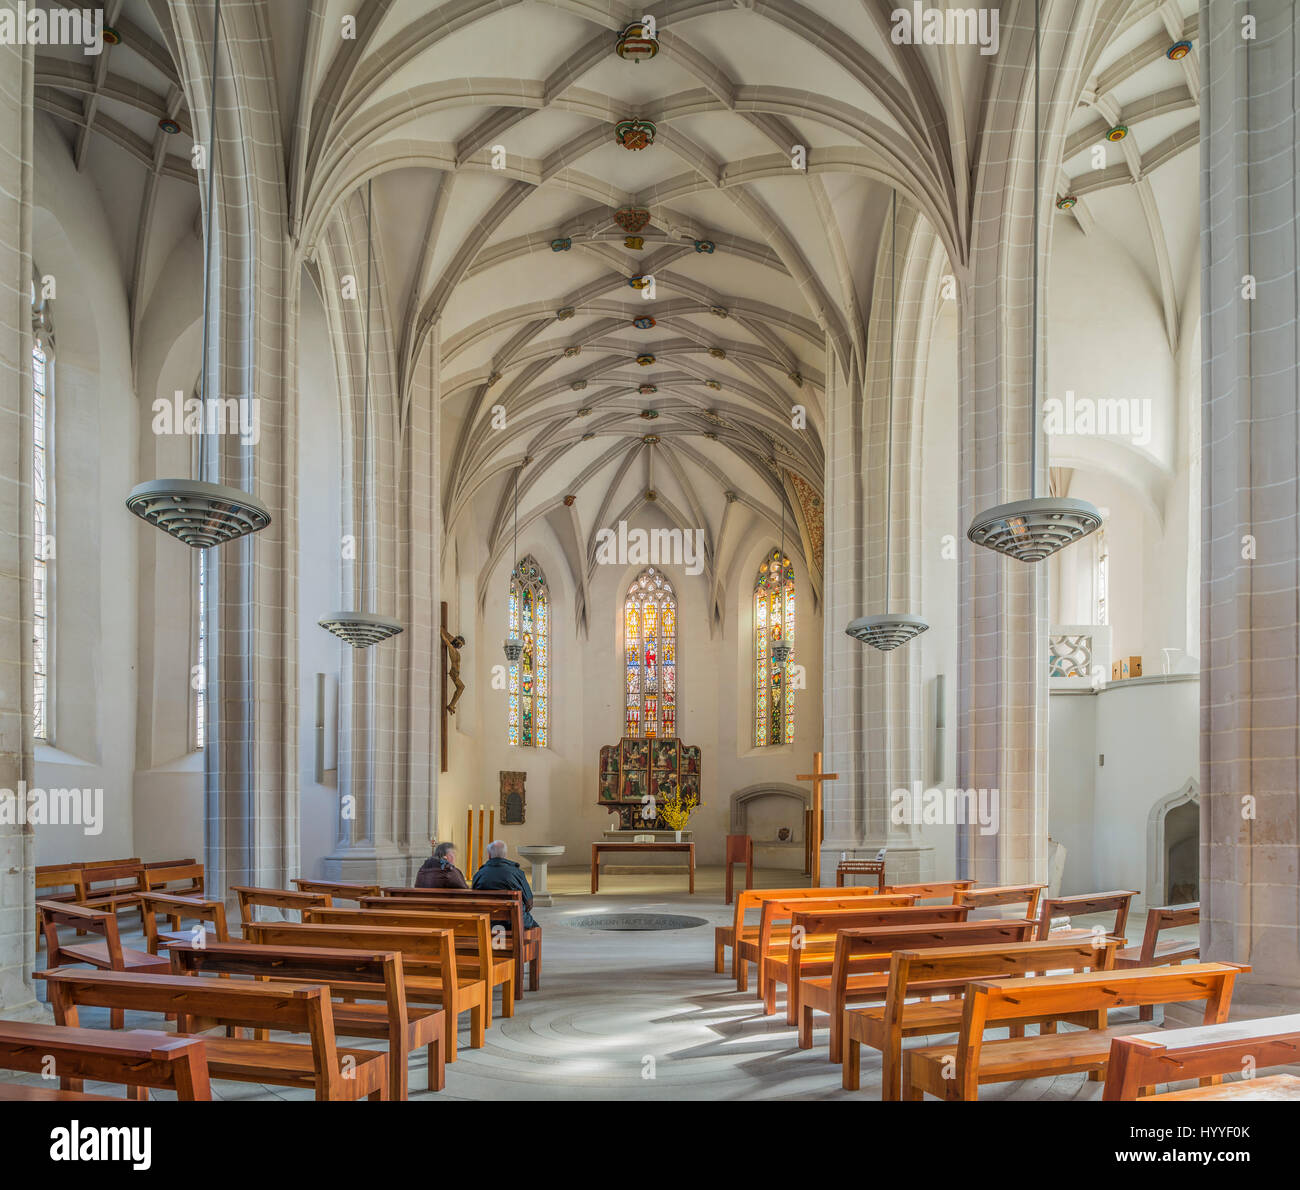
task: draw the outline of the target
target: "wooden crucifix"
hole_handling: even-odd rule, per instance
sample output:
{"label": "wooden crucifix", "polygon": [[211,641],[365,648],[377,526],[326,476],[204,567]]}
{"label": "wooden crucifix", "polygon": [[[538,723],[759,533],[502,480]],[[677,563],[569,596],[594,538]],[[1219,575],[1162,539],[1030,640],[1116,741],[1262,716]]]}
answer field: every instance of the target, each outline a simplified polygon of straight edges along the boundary
{"label": "wooden crucifix", "polygon": [[813,788],[811,823],[811,887],[820,887],[820,850],[824,835],[823,823],[822,786],[824,782],[838,779],[838,773],[824,772],[822,766],[822,752],[819,750],[814,753],[813,773],[796,775],[796,780],[812,782]]}
{"label": "wooden crucifix", "polygon": [[[450,634],[447,627],[447,603],[443,600],[440,605],[441,681],[439,692],[441,708],[440,759],[440,772],[448,771],[447,749],[448,729],[448,716],[456,713],[457,704],[465,688],[460,678],[460,651],[465,643],[463,636]],[[456,689],[454,695],[447,700],[448,678]]]}

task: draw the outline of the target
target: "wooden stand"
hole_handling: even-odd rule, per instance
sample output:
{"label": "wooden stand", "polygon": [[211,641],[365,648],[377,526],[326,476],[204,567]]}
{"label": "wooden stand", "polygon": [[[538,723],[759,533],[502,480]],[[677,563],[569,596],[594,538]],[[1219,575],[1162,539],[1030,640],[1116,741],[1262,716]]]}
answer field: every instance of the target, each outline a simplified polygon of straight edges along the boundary
{"label": "wooden stand", "polygon": [[746,866],[745,889],[752,889],[754,876],[753,853],[753,839],[747,835],[727,835],[726,840],[726,855],[725,905],[733,902],[733,883],[734,865],[742,863]]}

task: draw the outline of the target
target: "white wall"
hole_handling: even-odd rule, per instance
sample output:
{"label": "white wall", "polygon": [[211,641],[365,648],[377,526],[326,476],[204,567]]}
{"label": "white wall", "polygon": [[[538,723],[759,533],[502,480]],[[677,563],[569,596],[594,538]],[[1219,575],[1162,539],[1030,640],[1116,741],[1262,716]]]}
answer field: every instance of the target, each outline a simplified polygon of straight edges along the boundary
{"label": "white wall", "polygon": [[51,304],[56,343],[52,388],[54,537],[51,637],[53,643],[52,746],[36,745],[34,786],[103,790],[104,821],[100,835],[86,835],[80,826],[41,826],[36,831],[36,859],[38,863],[134,855],[133,777],[136,639],[135,520],[122,504],[135,480],[135,403],[133,397],[126,289],[112,235],[92,178],[75,170],[67,144],[49,117],[38,113],[35,126],[35,208],[33,212],[33,260],[42,274],[54,277],[57,293]]}

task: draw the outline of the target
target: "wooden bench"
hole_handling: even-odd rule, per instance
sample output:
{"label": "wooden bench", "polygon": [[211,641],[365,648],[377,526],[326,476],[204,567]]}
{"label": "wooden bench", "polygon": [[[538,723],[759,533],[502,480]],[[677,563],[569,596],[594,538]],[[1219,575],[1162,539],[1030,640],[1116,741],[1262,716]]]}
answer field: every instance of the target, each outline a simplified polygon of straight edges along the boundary
{"label": "wooden bench", "polygon": [[[1067,942],[1017,942],[1004,945],[964,945],[916,950],[895,950],[891,957],[884,1004],[845,1011],[842,1015],[842,1086],[852,1091],[860,1087],[860,1050],[864,1044],[882,1053],[882,1101],[896,1101],[900,1098],[902,1039],[907,1037],[960,1031],[965,981],[1065,971],[1109,970],[1112,966],[1117,943],[1110,939],[1097,948],[1090,939]],[[963,983],[942,999],[928,999],[929,990],[954,981]],[[1037,1023],[1031,1019],[1005,1023],[1017,1036],[1026,1024]]]}
{"label": "wooden bench", "polygon": [[[1198,960],[1200,956],[1199,936],[1193,939],[1174,939],[1160,942],[1159,933],[1169,929],[1199,924],[1199,902],[1173,906],[1155,907],[1148,910],[1142,944],[1119,951],[1116,957],[1116,967],[1123,969],[1176,964],[1191,960]],[[1154,1008],[1145,1005],[1139,1014],[1142,1020],[1154,1019]]]}
{"label": "wooden bench", "polygon": [[[121,945],[118,919],[115,912],[78,905],[41,901],[37,905],[47,949],[47,966],[53,968],[71,964],[86,964],[101,970],[138,973],[166,973],[171,968],[168,959]],[[82,933],[99,936],[103,941],[66,944],[59,941],[59,926],[73,927]],[[110,1020],[113,1028],[123,1028],[124,1019],[120,1010],[113,1010]]]}
{"label": "wooden bench", "polygon": [[762,999],[765,982],[768,956],[785,948],[789,938],[791,916],[795,911],[817,909],[824,911],[839,909],[867,910],[891,907],[903,907],[914,903],[910,896],[851,895],[846,897],[839,894],[814,898],[791,898],[765,899],[760,906],[760,922],[752,940],[747,933],[732,950],[737,968],[737,990],[744,991],[748,985],[748,964],[753,962],[756,972],[755,996]]}
{"label": "wooden bench", "polygon": [[144,1029],[123,1033],[46,1024],[0,1020],[0,1069],[46,1075],[57,1074],[60,1088],[0,1083],[0,1101],[20,1099],[58,1100],[103,1099],[114,1101],[112,1096],[87,1095],[81,1090],[85,1079],[125,1085],[129,1099],[148,1099],[148,1088],[172,1090],[180,1101],[210,1101],[211,1095],[204,1041]]}
{"label": "wooden bench", "polygon": [[379,895],[381,886],[353,882],[295,878],[292,882],[299,892],[329,895],[333,901],[350,900],[359,902],[362,897]]}
{"label": "wooden bench", "polygon": [[290,890],[241,886],[232,886],[231,891],[237,895],[242,925],[256,920],[254,909],[259,907],[272,908],[301,914],[306,908],[331,907],[332,901],[328,894],[311,893]]}
{"label": "wooden bench", "polygon": [[939,900],[953,903],[957,893],[974,888],[975,881],[971,879],[960,880],[914,883],[910,884],[888,885],[883,891],[887,894],[909,894],[914,896],[917,901],[932,900]]}
{"label": "wooden bench", "polygon": [[893,952],[897,949],[924,949],[947,946],[1006,945],[1029,939],[1033,922],[997,922],[981,921],[851,928],[838,931],[829,975],[801,975],[798,987],[798,1045],[803,1049],[812,1048],[814,1012],[826,1013],[830,1018],[829,1061],[839,1062],[842,1049],[841,1035],[845,1011],[849,1004],[884,1000],[888,986],[888,973]]}
{"label": "wooden bench", "polygon": [[461,1013],[470,1013],[470,1048],[482,1048],[491,1019],[492,1000],[483,978],[459,974],[453,930],[429,927],[360,927],[313,923],[251,923],[244,928],[247,939],[255,944],[282,947],[306,946],[350,950],[361,949],[391,951],[402,953],[407,1002],[440,1005],[446,1014],[446,1062],[456,1062],[458,1054],[458,1030]]}
{"label": "wooden bench", "polygon": [[197,1033],[217,1026],[248,1027],[307,1034],[311,1044],[250,1040],[239,1037],[203,1037],[210,1079],[312,1088],[318,1100],[388,1099],[388,1054],[381,1051],[337,1047],[331,1001],[327,988],[275,983],[168,975],[143,975],[111,971],[87,973],[63,969],[43,972],[58,1024],[78,1026],[80,1007],[106,1007],[119,1014],[126,1011],[177,1015],[177,1033]]}
{"label": "wooden bench", "polygon": [[514,957],[516,964],[516,996],[523,995],[525,963],[528,970],[528,991],[539,990],[542,961],[540,928],[524,928],[523,923],[523,903],[520,890],[425,889],[388,887],[378,898],[362,898],[362,908],[401,908],[397,901],[420,901],[422,907],[491,912],[494,923],[506,926],[506,953]]}
{"label": "wooden bench", "polygon": [[[191,920],[201,923],[210,923],[213,927],[211,934],[216,941],[229,941],[224,902],[220,901],[158,893],[141,893],[139,899],[148,952],[158,956],[160,941],[191,940],[191,932],[181,930],[183,921]],[[167,918],[172,927],[171,931],[159,931],[156,920],[160,915]],[[201,924],[197,929],[205,929]]]}
{"label": "wooden bench", "polygon": [[872,860],[842,860],[837,864],[836,873],[836,887],[844,887],[846,877],[857,875],[865,875],[875,878],[875,891],[882,894],[885,889],[885,860]]}
{"label": "wooden bench", "polygon": [[[329,987],[331,992],[356,998],[350,1003],[333,1003],[335,1036],[376,1038],[388,1042],[390,1098],[401,1101],[408,1098],[409,1078],[407,1054],[426,1047],[428,1062],[428,1090],[439,1091],[445,1086],[445,1016],[442,1008],[407,1005],[403,961],[400,953],[365,949],[344,950],[315,947],[278,947],[242,942],[221,942],[198,946],[191,943],[173,944],[169,950],[174,975],[247,975],[280,983],[299,982]],[[377,1003],[358,1002],[373,998]]]}
{"label": "wooden bench", "polygon": [[144,882],[146,891],[165,893],[169,895],[203,897],[205,890],[205,866],[192,858],[150,862],[144,865]]}
{"label": "wooden bench", "polygon": [[[788,939],[765,957],[763,997],[765,1015],[773,1014],[779,985],[787,985],[787,1023],[794,1026],[798,1021],[798,986],[800,978],[831,974],[838,930],[894,925],[949,924],[965,921],[969,911],[965,907],[950,905],[913,905],[881,908],[802,908],[792,911]],[[820,906],[820,902],[810,901],[811,906]]]}
{"label": "wooden bench", "polygon": [[[733,948],[736,937],[757,938],[757,925],[745,925],[745,913],[759,908],[765,899],[792,899],[801,897],[878,896],[874,889],[842,889],[834,887],[813,888],[742,890],[736,899],[732,926],[715,926],[714,947],[714,971],[719,974],[725,973],[726,949]],[[736,973],[734,952],[732,976]]]}
{"label": "wooden bench", "polygon": [[969,907],[977,920],[981,915],[980,911],[1004,907],[1008,905],[1024,906],[1022,910],[1017,910],[1012,920],[1029,919],[1037,920],[1040,899],[1047,886],[1032,884],[965,889],[954,893],[953,903]]}
{"label": "wooden bench", "polygon": [[[51,865],[37,866],[35,870],[34,885],[36,901],[43,901],[78,904],[85,899],[85,879],[80,865]],[[38,910],[35,914],[36,946],[38,950],[43,940],[43,932],[40,914]]]}
{"label": "wooden bench", "polygon": [[[1131,899],[1138,894],[1130,889],[1102,893],[1043,898],[1039,919],[1038,940],[1047,940],[1049,935],[1058,940],[1085,936],[1091,934],[1124,939]],[[1052,920],[1062,916],[1086,916],[1103,913],[1114,913],[1113,928],[1094,929],[1065,927],[1052,928]]]}
{"label": "wooden bench", "polygon": [[86,889],[81,904],[114,913],[138,909],[137,894],[146,890],[145,869],[140,858],[89,862],[80,865]]}
{"label": "wooden bench", "polygon": [[[1211,1098],[1297,1098],[1293,1075],[1272,1076],[1280,1082],[1252,1077],[1229,1083],[1219,1083],[1222,1075],[1241,1073],[1248,1061],[1252,1070],[1300,1063],[1300,1014],[1158,1031],[1117,1038],[1112,1043],[1103,1099],[1108,1100],[1173,1100]],[[1201,1087],[1154,1095],[1155,1086],[1191,1079],[1201,1080]]]}
{"label": "wooden bench", "polygon": [[456,912],[440,911],[417,906],[410,909],[387,910],[336,908],[304,910],[304,920],[308,922],[349,926],[403,927],[410,926],[427,926],[454,931],[458,967],[462,973],[479,977],[487,982],[490,997],[498,986],[501,990],[501,1016],[508,1019],[514,1015],[516,969],[514,959],[502,949],[494,949],[490,915],[484,912]]}
{"label": "wooden bench", "polygon": [[[1085,1072],[1094,1078],[1105,1078],[1112,1038],[1141,1030],[1138,1023],[1106,1028],[1106,1011],[1119,1007],[1205,1001],[1204,1023],[1220,1023],[1228,1016],[1235,978],[1251,968],[1236,963],[1206,963],[1167,967],[971,982],[965,992],[961,1031],[957,1042],[909,1050],[903,1054],[902,1099],[922,1099],[927,1093],[946,1100],[976,1100],[981,1084]],[[990,1041],[984,1040],[984,1029],[1027,1018],[1066,1018],[1095,1012],[1097,1026],[1080,1030]]]}

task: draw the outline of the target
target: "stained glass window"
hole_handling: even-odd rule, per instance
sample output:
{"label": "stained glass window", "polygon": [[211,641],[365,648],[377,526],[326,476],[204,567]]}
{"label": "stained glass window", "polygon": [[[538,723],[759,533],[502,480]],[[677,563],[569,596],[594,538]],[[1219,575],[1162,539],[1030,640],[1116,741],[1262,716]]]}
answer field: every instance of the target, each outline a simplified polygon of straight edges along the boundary
{"label": "stained glass window", "polygon": [[674,590],[669,580],[654,567],[647,567],[629,586],[624,607],[625,670],[626,676],[626,735],[650,738],[672,737],[678,734],[676,719],[676,622],[677,610]]}
{"label": "stained glass window", "polygon": [[792,652],[783,667],[772,660],[772,645],[783,641],[793,647],[795,643],[796,602],[793,563],[777,549],[773,549],[760,566],[754,589],[754,617],[755,743],[759,746],[794,742],[794,658]]}
{"label": "stained glass window", "polygon": [[50,358],[40,337],[33,344],[33,496],[34,518],[33,599],[33,714],[35,739],[49,739],[49,607],[52,543],[49,509],[49,459],[48,412]]}
{"label": "stained glass window", "polygon": [[519,561],[511,576],[509,603],[510,636],[522,642],[523,649],[519,660],[510,664],[508,738],[511,745],[546,747],[548,743],[549,593],[540,567],[530,555]]}

